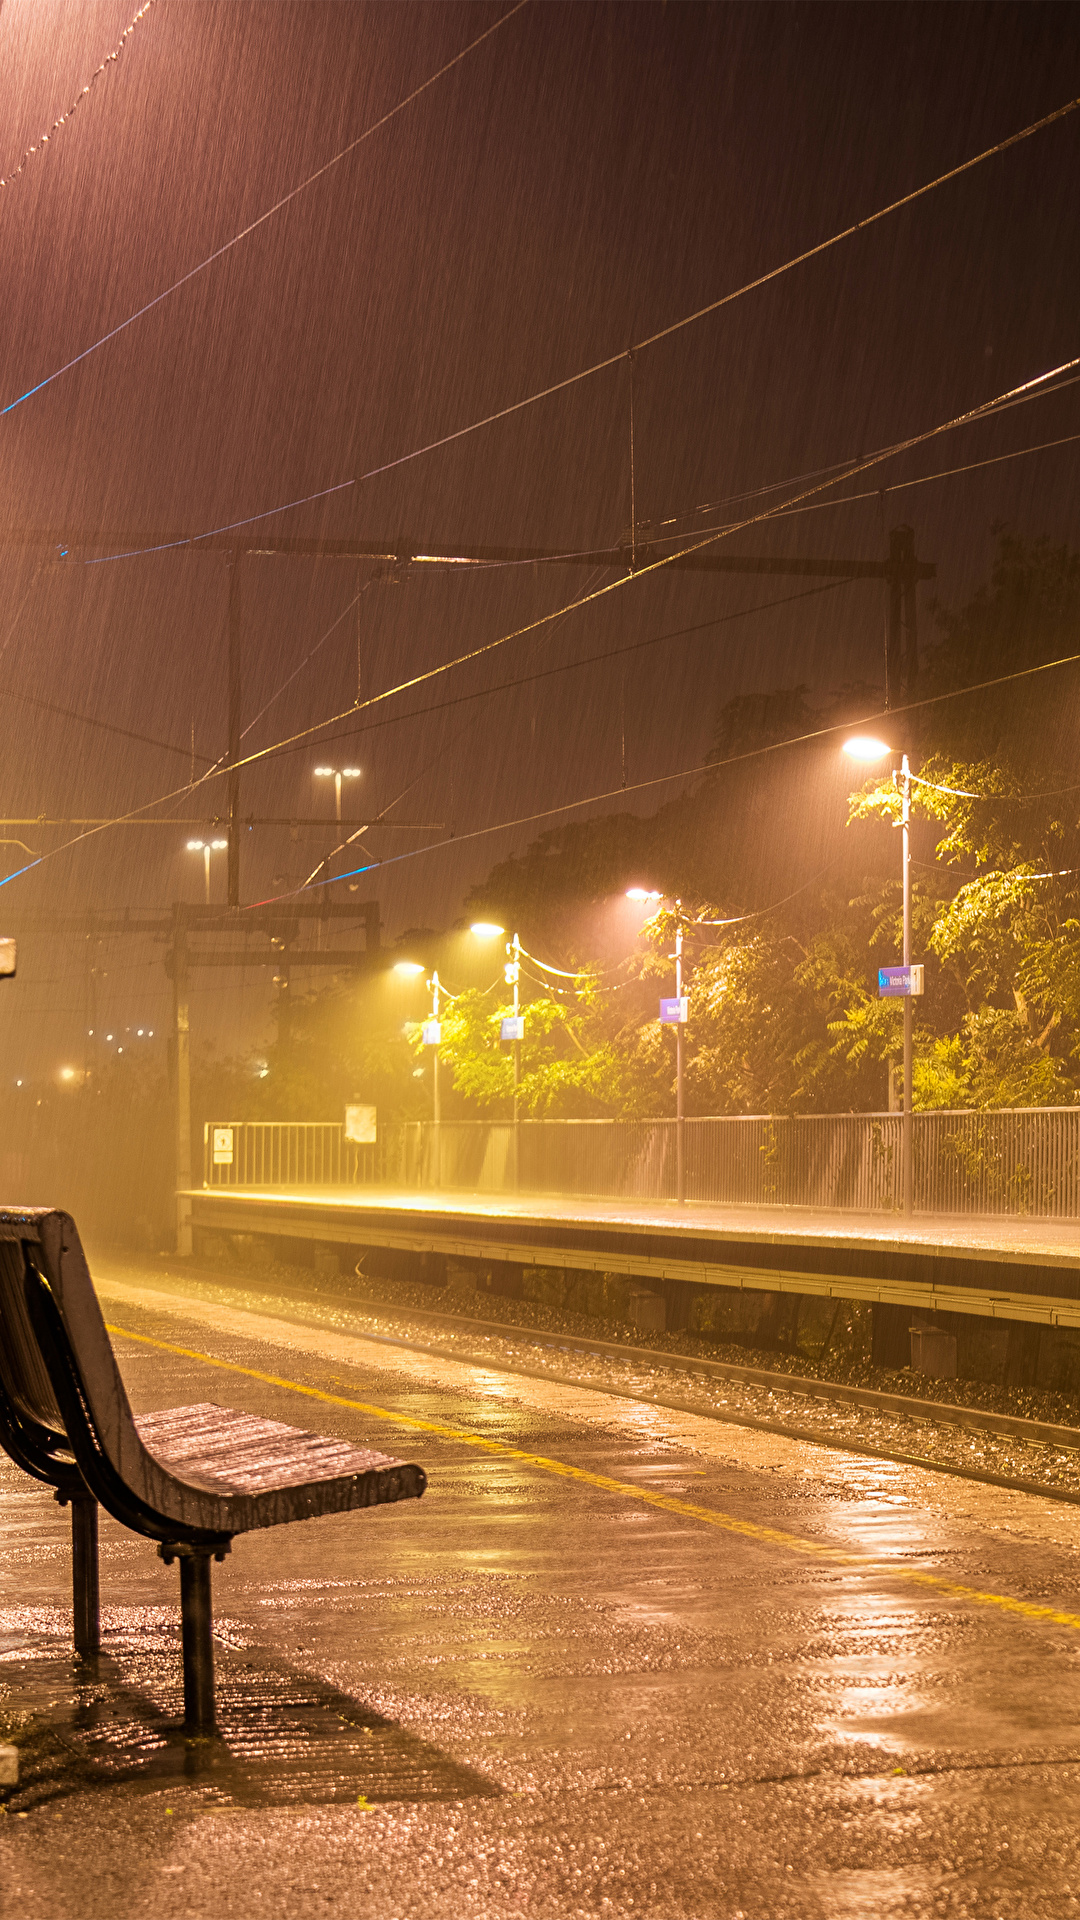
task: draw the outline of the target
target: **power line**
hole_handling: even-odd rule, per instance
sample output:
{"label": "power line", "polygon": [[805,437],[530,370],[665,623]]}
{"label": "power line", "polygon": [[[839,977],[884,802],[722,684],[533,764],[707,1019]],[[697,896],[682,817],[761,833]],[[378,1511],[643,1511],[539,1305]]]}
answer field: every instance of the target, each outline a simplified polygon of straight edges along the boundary
{"label": "power line", "polygon": [[505,14],[325,163],[208,256],[75,356],[0,409],[0,418],[52,383],[135,323],[233,249],[380,130],[435,83],[458,65],[521,10],[529,0],[518,0]]}
{"label": "power line", "polygon": [[939,176],[749,282],[616,353],[465,426],[368,471],[360,477],[367,481],[522,411],[624,361],[628,357],[658,343],[811,260],[1026,139],[1072,113],[1080,104],[1080,98],[1074,98],[1058,109]]}
{"label": "power line", "polygon": [[[633,792],[643,791],[716,771],[792,747],[817,741],[843,730],[870,724],[881,717],[880,709],[859,719],[835,723],[752,749],[717,762],[708,761],[664,775],[607,790],[572,801],[475,829],[332,877],[336,883],[374,870],[496,833],[548,819]],[[1080,652],[959,689],[928,697],[890,709],[891,718],[984,691],[1065,666],[1080,663]],[[297,888],[246,906],[243,912],[276,904],[305,890]]]}
{"label": "power line", "polygon": [[[772,507],[719,530],[710,531],[674,552],[660,557],[550,612],[437,666],[414,675],[286,738],[231,764],[241,768],[272,755],[299,740],[307,739],[327,725],[332,725],[490,653],[545,626],[566,613],[580,609],[642,580],[732,534],[777,518],[782,509]],[[1029,395],[1049,381],[1080,366],[1079,356],[1011,389],[993,399],[865,458],[850,471],[848,478],[965,424],[979,420],[1005,401]],[[837,478],[821,480],[785,504],[788,508],[837,484]]]}
{"label": "power line", "polygon": [[[622,646],[601,651],[476,690],[372,722],[368,725],[323,736],[320,746],[342,739],[356,739],[375,731],[465,704],[490,698],[502,692],[583,668],[589,665],[620,657],[743,619],[854,584],[849,578],[831,581],[734,612],[718,615],[708,620]],[[281,757],[306,750],[307,742],[282,749]]]}
{"label": "power line", "polygon": [[[781,509],[768,508],[718,532],[709,532],[673,554],[665,555],[560,607],[444,663],[409,678],[281,740],[224,765],[213,766],[199,778],[78,835],[4,878],[4,886],[34,867],[111,826],[120,825],[174,799],[189,794],[209,778],[265,760],[337,723],[490,653],[620,589],[639,582],[732,533],[775,519]],[[849,477],[961,426],[979,420],[1004,403],[1030,394],[1080,365],[1078,356],[938,425],[911,436],[863,460]],[[786,505],[791,506],[838,483],[835,478],[822,480]]]}
{"label": "power line", "polygon": [[94,566],[117,560],[159,553],[163,551],[193,547],[199,542],[252,525],[275,514],[289,511],[349,488],[356,484],[352,478],[311,493],[301,498],[276,506],[212,529],[139,548],[95,557],[82,561],[83,566]]}
{"label": "power line", "polygon": [[26,150],[17,166],[12,173],[0,179],[0,189],[9,186],[22,174],[30,157],[46,144],[71,118],[77,109],[110,65],[118,61],[127,41],[143,18],[149,11],[155,0],[145,0],[122,34],[117,45],[100,64],[65,113],[55,121],[47,133],[40,136],[37,142]]}

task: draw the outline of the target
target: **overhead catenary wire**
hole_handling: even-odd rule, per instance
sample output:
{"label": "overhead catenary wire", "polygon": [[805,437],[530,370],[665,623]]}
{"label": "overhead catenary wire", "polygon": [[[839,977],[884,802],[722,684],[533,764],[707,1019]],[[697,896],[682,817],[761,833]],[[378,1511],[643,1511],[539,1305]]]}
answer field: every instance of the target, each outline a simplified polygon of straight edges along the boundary
{"label": "overhead catenary wire", "polygon": [[[663,555],[569,602],[438,665],[411,676],[281,740],[229,763],[222,771],[243,768],[270,757],[298,741],[307,740],[327,726],[335,724],[485,656],[580,609],[645,580],[727,536],[776,519],[779,509],[767,508],[719,530],[706,533],[670,554]],[[896,455],[981,418],[1006,399],[1028,394],[1063,373],[1080,366],[1080,355],[940,424],[911,436],[867,457],[855,471],[865,471]],[[838,483],[835,478],[820,481],[796,498],[808,498]],[[164,804],[170,794],[146,805]]]}
{"label": "overhead catenary wire", "polygon": [[[817,501],[789,508],[785,506],[779,507],[774,518],[781,519],[817,511],[822,511],[908,490],[941,480],[958,477],[1020,458],[1080,442],[1080,433],[1073,433],[1056,439],[932,473],[893,483],[886,487],[869,489],[830,500]],[[651,547],[666,543],[677,536],[640,536],[638,546]],[[1051,394],[1059,389],[1049,389]]]}
{"label": "overhead catenary wire", "polygon": [[[499,832],[530,825],[619,797],[624,792],[645,791],[714,772],[796,746],[808,744],[861,725],[868,725],[880,717],[880,709],[855,720],[837,722],[733,755],[721,761],[707,761],[633,783],[628,789],[612,788],[455,835],[450,839],[435,842],[333,877],[335,881],[348,880],[364,873],[394,865]],[[892,709],[890,717],[896,717],[1067,666],[1080,664],[1080,652],[964,687],[913,701]],[[241,912],[271,905],[304,889],[295,889],[248,904]]]}
{"label": "overhead catenary wire", "polygon": [[96,566],[119,560],[142,557],[172,550],[194,548],[199,542],[247,527],[274,515],[291,511],[352,487],[356,482],[351,478],[333,484],[297,499],[268,508],[251,515],[199,532],[145,546],[92,557],[80,563],[85,566]]}
{"label": "overhead catenary wire", "polygon": [[9,413],[71,370],[118,336],[230,252],[384,127],[431,87],[456,67],[527,5],[529,0],[517,0],[503,15],[306,178],[193,267],[77,354],[0,408],[0,417]]}
{"label": "overhead catenary wire", "polygon": [[815,258],[929,194],[1073,113],[1080,105],[1080,98],[1074,98],[1049,114],[795,256],[703,306],[613,354],[466,425],[369,470],[361,478],[370,480],[510,417],[612,367],[709,316]]}
{"label": "overhead catenary wire", "polygon": [[[775,519],[778,509],[770,507],[722,530],[704,534],[674,553],[660,557],[553,610],[445,662],[410,677],[278,741],[227,763],[223,760],[191,782],[156,797],[106,823],[88,829],[3,879],[4,886],[47,859],[52,858],[86,839],[196,790],[207,779],[269,759],[299,741],[308,740],[324,729],[493,652],[607,596],[645,580],[732,533]],[[856,471],[864,471],[914,447],[981,418],[1007,400],[1031,393],[1080,366],[1080,355],[946,421],[909,437],[867,458]],[[818,494],[838,482],[832,477],[807,488],[801,498]],[[639,790],[642,782],[623,790]]]}

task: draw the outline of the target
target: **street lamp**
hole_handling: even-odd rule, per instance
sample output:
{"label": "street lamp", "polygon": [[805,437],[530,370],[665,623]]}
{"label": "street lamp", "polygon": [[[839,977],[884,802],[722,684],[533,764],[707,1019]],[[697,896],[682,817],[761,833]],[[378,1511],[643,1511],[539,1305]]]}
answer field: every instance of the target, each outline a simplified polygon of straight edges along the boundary
{"label": "street lamp", "polygon": [[[660,1024],[674,1025],[676,1030],[676,1194],[678,1204],[686,1201],[685,1152],[683,1028],[688,1019],[688,1001],[683,992],[682,964],[684,923],[680,898],[673,901],[676,917],[675,950],[675,998],[660,1000]],[[657,891],[635,886],[626,890],[626,897],[634,902],[657,904],[665,897]]]}
{"label": "street lamp", "polygon": [[200,839],[190,840],[187,844],[187,851],[202,852],[204,863],[205,889],[206,904],[211,905],[211,854],[228,848],[228,841],[224,838],[218,838],[208,842]]}
{"label": "street lamp", "polygon": [[[520,1123],[519,1100],[520,1072],[520,1050],[524,1029],[524,1021],[520,1011],[519,989],[521,944],[517,931],[506,942],[507,961],[504,967],[504,982],[513,988],[513,1016],[504,1017],[501,1024],[501,1039],[513,1041],[513,1132],[514,1153],[513,1186],[518,1189],[520,1177]],[[482,940],[497,938],[506,934],[502,926],[488,922],[475,922],[470,929],[473,935]]]}
{"label": "street lamp", "polygon": [[[911,891],[910,806],[912,777],[908,757],[904,751],[899,775],[894,768],[893,781],[898,784],[901,797],[902,859],[902,968],[879,968],[879,991],[884,997],[903,997],[903,1067],[902,1172],[903,1209],[906,1216],[913,1215],[912,1090],[913,1024],[912,996],[923,992],[923,968],[911,963]],[[896,751],[889,744],[873,736],[855,736],[844,743],[843,752],[862,765],[874,765]]]}
{"label": "street lamp", "polygon": [[337,768],[326,766],[314,767],[314,776],[320,778],[333,778],[335,785],[335,800],[336,820],[340,823],[342,816],[342,780],[360,778],[361,770],[354,767]]}

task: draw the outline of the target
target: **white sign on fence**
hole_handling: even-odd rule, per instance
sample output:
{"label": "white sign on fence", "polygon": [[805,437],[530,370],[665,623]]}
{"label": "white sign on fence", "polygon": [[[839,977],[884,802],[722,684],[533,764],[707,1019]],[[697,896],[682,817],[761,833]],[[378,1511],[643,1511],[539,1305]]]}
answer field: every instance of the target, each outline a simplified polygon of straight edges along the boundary
{"label": "white sign on fence", "polygon": [[234,1130],[230,1127],[215,1127],[212,1131],[212,1150],[213,1164],[217,1166],[232,1165],[234,1157]]}
{"label": "white sign on fence", "polygon": [[345,1107],[345,1139],[357,1144],[377,1144],[377,1108],[373,1105],[356,1104]]}

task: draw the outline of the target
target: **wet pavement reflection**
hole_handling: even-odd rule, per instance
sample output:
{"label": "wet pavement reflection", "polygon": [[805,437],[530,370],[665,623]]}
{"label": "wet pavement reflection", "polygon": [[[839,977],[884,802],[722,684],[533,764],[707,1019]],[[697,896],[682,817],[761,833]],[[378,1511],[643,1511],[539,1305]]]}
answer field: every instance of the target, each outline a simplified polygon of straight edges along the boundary
{"label": "wet pavement reflection", "polygon": [[[965,1483],[699,1420],[667,1423],[639,1404],[356,1343],[322,1355],[303,1326],[213,1316],[178,1293],[166,1304],[106,1300],[109,1320],[132,1333],[203,1353],[239,1373],[117,1337],[117,1349],[137,1411],[204,1397],[408,1454],[424,1463],[431,1485],[422,1503],[246,1535],[214,1577],[223,1736],[196,1770],[176,1727],[180,1675],[175,1580],[146,1544],[102,1523],[105,1650],[97,1675],[78,1672],[67,1653],[67,1526],[45,1491],[0,1467],[0,1735],[19,1739],[27,1766],[0,1822],[0,1879],[22,1916],[292,1913],[325,1903],[379,1916],[654,1914],[658,1916],[981,1915],[1020,1920],[1077,1911],[1080,1851],[1072,1837],[1080,1790],[1080,1635],[1076,1544],[1032,1497],[998,1531]],[[316,1390],[320,1403],[250,1372]],[[486,1450],[492,1440],[529,1458]]]}

